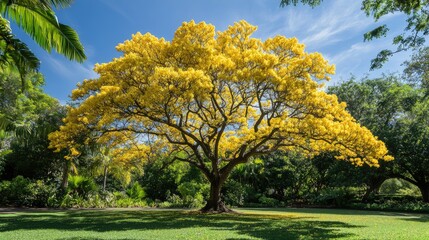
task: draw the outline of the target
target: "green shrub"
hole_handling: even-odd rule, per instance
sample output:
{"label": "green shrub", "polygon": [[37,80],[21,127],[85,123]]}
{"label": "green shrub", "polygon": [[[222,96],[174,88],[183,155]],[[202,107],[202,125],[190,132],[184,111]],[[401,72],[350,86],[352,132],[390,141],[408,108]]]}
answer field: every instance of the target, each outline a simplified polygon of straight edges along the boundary
{"label": "green shrub", "polygon": [[259,202],[265,207],[276,207],[280,206],[280,201],[276,199],[264,196],[262,196],[259,198]]}
{"label": "green shrub", "polygon": [[[179,192],[182,197],[182,203],[181,207],[194,208],[202,207],[202,206],[204,202],[204,195],[207,195],[209,186],[206,184],[198,183],[194,181],[190,181],[192,182],[185,182],[181,183],[178,187]],[[174,207],[180,207],[180,206],[173,202]],[[168,201],[171,202],[170,198]]]}
{"label": "green shrub", "polygon": [[173,194],[168,197],[167,201],[163,202],[159,204],[159,207],[167,207],[165,208],[172,207],[182,207],[184,205],[183,200],[181,197],[175,194]]}
{"label": "green shrub", "polygon": [[161,202],[155,202],[152,206],[163,208],[199,208],[203,206],[204,202],[204,198],[201,193],[198,193],[194,196],[189,196],[181,197],[178,195],[174,194],[170,195],[167,199],[167,201]]}
{"label": "green shrub", "polygon": [[10,181],[3,181],[0,188],[0,194],[2,197],[2,205],[21,206],[27,206],[31,205],[31,196],[30,181],[22,176],[18,176]]}
{"label": "green shrub", "polygon": [[378,200],[370,203],[354,203],[349,205],[349,207],[361,209],[372,210],[395,211],[419,212],[422,213],[429,213],[429,203],[425,203],[419,200],[415,199],[411,201],[408,195],[407,197],[402,199],[398,197],[392,198],[386,198],[382,201]]}
{"label": "green shrub", "polygon": [[127,189],[126,192],[129,197],[136,200],[141,200],[145,198],[146,194],[144,190],[138,182],[136,182],[130,187],[132,188]]}
{"label": "green shrub", "polygon": [[178,191],[182,197],[193,196],[200,193],[201,188],[201,184],[200,184],[193,181],[191,182],[185,182],[181,183],[178,187]]}
{"label": "green shrub", "polygon": [[352,189],[348,188],[329,188],[323,190],[319,192],[320,193],[313,198],[315,199],[312,199],[313,203],[322,205],[331,206],[335,206],[339,207],[341,206],[345,206],[353,202],[356,196]]}
{"label": "green shrub", "polygon": [[29,187],[31,194],[28,199],[31,207],[53,207],[53,205],[51,205],[54,201],[56,197],[57,189],[57,188],[54,184],[46,182],[42,180],[38,180],[29,184]]}
{"label": "green shrub", "polygon": [[[132,198],[125,192],[116,191],[108,195],[108,198],[105,198],[104,201],[107,207],[121,207],[125,208],[130,207],[144,207],[149,206],[147,202],[141,199]],[[134,195],[137,196],[139,195]]]}
{"label": "green shrub", "polygon": [[168,201],[165,201],[158,204],[159,209],[160,208],[171,208],[175,207],[172,203]]}
{"label": "green shrub", "polygon": [[112,193],[114,200],[122,199],[127,198],[128,198],[128,196],[125,192],[119,191],[115,191]]}
{"label": "green shrub", "polygon": [[76,208],[83,207],[84,203],[84,201],[83,197],[70,194],[65,194],[60,201],[60,202],[59,206],[63,208]]}
{"label": "green shrub", "polygon": [[243,206],[245,205],[247,200],[249,200],[248,197],[251,191],[250,188],[245,185],[238,182],[233,179],[229,179],[225,184],[223,191],[224,200],[227,205],[234,206]]}
{"label": "green shrub", "polygon": [[420,194],[418,187],[404,180],[395,178],[394,178],[386,180],[381,186],[379,192],[384,195],[404,195],[419,196]]}
{"label": "green shrub", "polygon": [[44,207],[51,206],[50,203],[55,199],[56,189],[55,185],[39,180],[33,182],[21,176],[18,176],[10,181],[4,181],[0,182],[0,205],[16,206],[39,207]]}
{"label": "green shrub", "polygon": [[9,181],[1,181],[0,184],[0,205],[2,205],[4,206],[9,204],[10,186],[11,182]]}
{"label": "green shrub", "polygon": [[31,199],[30,201],[31,196],[30,181],[27,179],[21,176],[17,176],[10,182],[8,194],[9,202],[9,204],[16,206],[27,206],[31,205]]}
{"label": "green shrub", "polygon": [[85,177],[83,176],[76,175],[74,176],[69,176],[68,184],[68,188],[67,189],[69,194],[86,199],[88,198],[90,193],[92,193],[96,192],[98,188],[96,184],[92,178]]}
{"label": "green shrub", "polygon": [[192,198],[190,196],[185,202],[185,199],[184,199],[178,195],[174,194],[171,194],[167,199],[166,201],[155,203],[155,206],[161,208],[184,208],[189,207],[190,202],[192,202]]}

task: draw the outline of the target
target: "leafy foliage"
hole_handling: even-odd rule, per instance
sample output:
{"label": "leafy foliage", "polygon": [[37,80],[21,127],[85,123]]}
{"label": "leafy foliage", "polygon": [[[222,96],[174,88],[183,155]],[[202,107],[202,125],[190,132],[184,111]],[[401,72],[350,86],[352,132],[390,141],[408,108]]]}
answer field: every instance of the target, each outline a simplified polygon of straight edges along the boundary
{"label": "leafy foliage", "polygon": [[[24,78],[25,88],[24,92],[18,91],[21,87],[21,79],[18,73],[14,71],[5,71],[0,74],[0,130],[2,133],[0,140],[0,150],[5,153],[8,150],[8,155],[4,154],[2,158],[3,167],[7,169],[3,176],[8,179],[12,179],[18,175],[34,179],[45,179],[55,175],[55,165],[62,160],[62,155],[47,149],[48,140],[47,135],[51,132],[58,129],[64,114],[65,109],[60,106],[57,100],[44,93],[42,88],[44,83],[43,77],[39,74],[31,73]],[[34,165],[40,165],[36,169]]]}
{"label": "leafy foliage", "polygon": [[[332,87],[330,91],[337,94],[340,99],[348,102],[351,114],[357,118],[363,125],[367,126],[386,143],[389,150],[394,155],[396,160],[391,163],[382,167],[381,172],[377,171],[372,171],[372,177],[379,187],[385,180],[394,177],[399,177],[416,185],[420,190],[425,202],[429,201],[428,160],[426,152],[428,148],[428,132],[429,120],[428,112],[429,106],[426,94],[427,89],[423,89],[418,86],[414,88],[409,85],[399,81],[397,77],[389,76],[378,79],[365,79],[361,82],[349,81],[337,87]],[[407,69],[411,72],[411,67]]]}
{"label": "leafy foliage", "polygon": [[138,182],[136,182],[130,187],[132,188],[127,189],[127,194],[130,198],[138,200],[142,200],[146,195],[145,191],[144,190]]}
{"label": "leafy foliage", "polygon": [[68,190],[69,194],[75,195],[84,198],[88,198],[91,193],[96,191],[97,187],[93,179],[83,176],[75,175],[71,175],[73,176],[69,176],[68,181],[69,179],[68,187],[67,191]]}
{"label": "leafy foliage", "polygon": [[412,57],[410,61],[407,61],[403,64],[407,67],[404,70],[404,77],[408,82],[424,89],[427,91],[426,96],[429,92],[429,47],[425,47],[415,52]]}
{"label": "leafy foliage", "polygon": [[[39,69],[40,62],[27,46],[26,44],[15,38],[10,29],[9,23],[6,19],[0,18],[0,34],[1,38],[0,43],[0,49],[1,53],[0,58],[0,65],[4,70],[9,66],[14,66],[19,72],[22,78],[28,73],[35,70]],[[22,82],[22,87],[26,86]]]}
{"label": "leafy foliage", "polygon": [[17,176],[10,181],[0,181],[0,206],[17,206],[40,207],[45,207],[49,206],[49,202],[54,198],[56,193],[56,189],[54,185],[41,180],[34,181],[30,181],[30,180],[21,176]]}
{"label": "leafy foliage", "polygon": [[294,4],[292,5],[296,6],[300,1],[303,4],[308,5],[313,7],[318,5],[324,0],[282,0],[280,4],[283,7]]}

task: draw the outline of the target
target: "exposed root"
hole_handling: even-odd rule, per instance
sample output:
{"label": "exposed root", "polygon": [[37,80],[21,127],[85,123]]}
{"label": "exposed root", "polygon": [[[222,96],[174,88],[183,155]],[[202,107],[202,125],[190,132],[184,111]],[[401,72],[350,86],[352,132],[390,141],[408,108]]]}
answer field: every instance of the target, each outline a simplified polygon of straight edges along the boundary
{"label": "exposed root", "polygon": [[219,213],[236,213],[236,212],[229,208],[225,206],[226,205],[222,202],[218,202],[218,204],[214,206],[208,203],[201,209],[200,210],[201,213],[214,213],[212,214]]}

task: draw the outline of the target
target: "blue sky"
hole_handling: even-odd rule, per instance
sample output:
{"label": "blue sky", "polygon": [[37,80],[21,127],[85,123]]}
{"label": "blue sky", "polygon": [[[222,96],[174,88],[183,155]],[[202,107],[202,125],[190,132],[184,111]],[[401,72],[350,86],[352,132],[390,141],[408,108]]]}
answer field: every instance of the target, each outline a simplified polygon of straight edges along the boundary
{"label": "blue sky", "polygon": [[[360,10],[361,1],[342,0],[324,1],[322,5],[313,9],[307,6],[279,8],[279,0],[161,0],[153,1],[131,0],[76,0],[70,8],[62,9],[56,11],[59,21],[72,27],[77,31],[84,46],[88,57],[87,61],[81,64],[69,61],[64,57],[53,52],[49,54],[40,49],[36,44],[17,28],[13,28],[14,33],[28,44],[42,62],[40,70],[45,76],[46,82],[45,91],[52,96],[58,98],[63,104],[68,100],[68,96],[78,83],[88,78],[97,78],[92,69],[95,63],[101,63],[108,62],[121,55],[114,49],[117,44],[131,38],[132,34],[139,32],[144,33],[149,32],[156,36],[171,40],[175,30],[185,21],[195,20],[197,22],[203,21],[215,25],[218,30],[225,30],[228,26],[239,20],[243,19],[259,27],[254,37],[265,39],[277,35],[283,35],[287,37],[297,37],[299,41],[305,43],[307,52],[320,52],[332,63],[336,65],[336,73],[329,84],[336,84],[341,81],[349,78],[351,74],[359,77],[369,74],[374,77],[386,73],[393,73],[401,71],[401,63],[408,59],[409,53],[403,53],[395,55],[381,70],[369,72],[370,61],[380,50],[391,47],[392,35],[400,33],[405,27],[404,15],[396,14],[386,16],[376,24]],[[370,42],[363,42],[363,34],[377,26],[385,23],[389,25],[392,34],[385,38]]]}

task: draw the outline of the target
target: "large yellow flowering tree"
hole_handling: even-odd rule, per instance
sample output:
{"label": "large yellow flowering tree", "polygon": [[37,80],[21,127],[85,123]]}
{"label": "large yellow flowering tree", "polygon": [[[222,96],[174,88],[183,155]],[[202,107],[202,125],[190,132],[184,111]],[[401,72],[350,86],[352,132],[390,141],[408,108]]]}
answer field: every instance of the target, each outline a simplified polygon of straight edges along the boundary
{"label": "large yellow flowering tree", "polygon": [[69,159],[79,155],[79,145],[75,138],[85,136],[84,142],[95,138],[98,142],[122,149],[124,158],[143,157],[154,143],[177,160],[186,162],[200,169],[211,184],[210,196],[203,211],[228,211],[220,197],[221,187],[235,166],[247,162],[253,157],[280,149],[288,151],[301,151],[313,156],[325,150],[335,152],[338,159],[346,159],[357,165],[367,164],[377,166],[379,160],[390,160],[384,144],[371,134],[369,130],[361,126],[346,112],[344,103],[338,103],[336,96],[328,94],[321,90],[323,80],[329,80],[329,75],[334,73],[334,68],[318,53],[305,53],[303,44],[298,43],[297,39],[278,36],[263,41],[250,37],[257,28],[244,21],[238,22],[223,32],[216,32],[213,25],[191,21],[178,28],[171,42],[148,34],[134,34],[132,39],[116,46],[124,55],[108,63],[97,65],[94,70],[101,76],[97,79],[84,81],[72,94],[72,98],[80,103],[76,107],[70,108],[63,127],[58,131],[50,135],[51,147],[58,150],[69,149]]}

